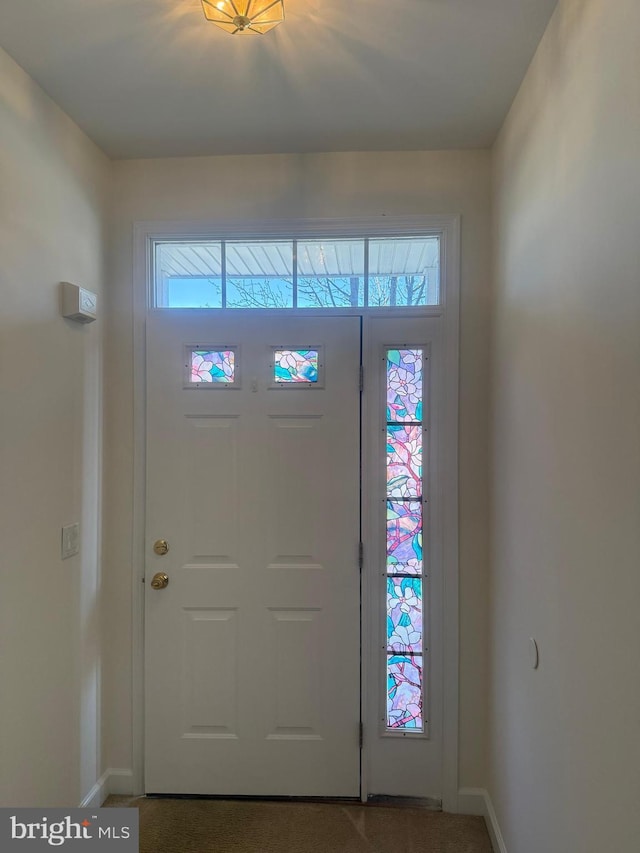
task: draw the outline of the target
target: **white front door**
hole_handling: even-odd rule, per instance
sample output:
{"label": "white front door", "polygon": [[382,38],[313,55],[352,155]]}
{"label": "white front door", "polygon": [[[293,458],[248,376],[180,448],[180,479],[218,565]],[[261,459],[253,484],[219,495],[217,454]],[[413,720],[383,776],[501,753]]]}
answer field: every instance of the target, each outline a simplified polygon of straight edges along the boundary
{"label": "white front door", "polygon": [[[358,797],[359,793],[360,643],[358,544],[360,537],[360,405],[359,401],[360,321],[357,317],[288,318],[264,316],[212,318],[199,311],[153,311],[147,322],[146,700],[146,791],[150,793]],[[166,574],[169,585],[156,590],[151,583],[156,574]],[[166,540],[169,550],[164,556],[153,552],[157,540]]]}

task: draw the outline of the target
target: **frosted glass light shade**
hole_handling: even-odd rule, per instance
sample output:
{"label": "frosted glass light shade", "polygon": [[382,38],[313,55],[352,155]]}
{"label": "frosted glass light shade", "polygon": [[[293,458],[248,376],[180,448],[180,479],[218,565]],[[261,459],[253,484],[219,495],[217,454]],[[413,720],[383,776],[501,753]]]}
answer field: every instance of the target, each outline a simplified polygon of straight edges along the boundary
{"label": "frosted glass light shade", "polygon": [[206,19],[215,24],[222,29],[232,34],[263,34],[276,26],[284,20],[284,5],[283,0],[201,0]]}

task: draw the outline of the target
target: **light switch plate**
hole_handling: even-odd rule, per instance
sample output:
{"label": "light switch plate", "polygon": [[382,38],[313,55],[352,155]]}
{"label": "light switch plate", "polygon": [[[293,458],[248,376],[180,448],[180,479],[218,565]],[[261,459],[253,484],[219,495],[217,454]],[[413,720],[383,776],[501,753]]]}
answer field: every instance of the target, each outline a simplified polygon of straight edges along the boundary
{"label": "light switch plate", "polygon": [[79,523],[75,523],[62,528],[62,533],[61,556],[63,560],[79,554],[80,536]]}

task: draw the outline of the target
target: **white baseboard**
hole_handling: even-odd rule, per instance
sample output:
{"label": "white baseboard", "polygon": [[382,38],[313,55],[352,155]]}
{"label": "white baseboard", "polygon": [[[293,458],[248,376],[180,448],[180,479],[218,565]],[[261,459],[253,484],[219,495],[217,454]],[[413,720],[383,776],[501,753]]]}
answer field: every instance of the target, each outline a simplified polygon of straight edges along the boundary
{"label": "white baseboard", "polygon": [[487,792],[482,788],[461,788],[458,793],[458,813],[479,816],[484,816],[486,811],[485,800]]}
{"label": "white baseboard", "polygon": [[109,794],[108,784],[109,780],[109,771],[106,771],[93,786],[81,802],[79,808],[100,808]]}
{"label": "white baseboard", "polygon": [[112,768],[107,771],[109,775],[109,794],[124,796],[130,796],[134,794],[133,785],[133,771],[130,769],[116,769]]}
{"label": "white baseboard", "polygon": [[507,849],[500,829],[494,807],[489,794],[485,788],[461,788],[458,795],[458,804],[460,813],[483,816],[488,830],[494,853],[507,853]]}
{"label": "white baseboard", "polygon": [[495,853],[507,853],[507,849],[500,829],[492,801],[489,793],[485,791],[485,804],[486,810],[484,816]]}
{"label": "white baseboard", "polygon": [[[507,853],[507,849],[500,829],[494,807],[488,792],[482,788],[461,788],[458,793],[458,813],[480,816],[484,817],[493,847],[494,853]],[[87,808],[92,808],[100,807],[110,794],[125,796],[133,794],[133,771],[129,769],[109,768],[99,779],[80,803],[80,807]]]}
{"label": "white baseboard", "polygon": [[106,771],[94,785],[84,798],[80,804],[80,808],[100,808],[110,794],[125,796],[133,794],[133,771],[126,769],[117,769],[111,768]]}

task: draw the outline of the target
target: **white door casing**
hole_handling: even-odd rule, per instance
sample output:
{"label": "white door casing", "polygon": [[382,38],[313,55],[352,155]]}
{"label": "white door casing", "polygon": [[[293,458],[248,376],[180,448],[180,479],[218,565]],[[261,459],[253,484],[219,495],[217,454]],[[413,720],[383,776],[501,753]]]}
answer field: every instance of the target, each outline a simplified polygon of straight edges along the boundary
{"label": "white door casing", "polygon": [[[147,332],[146,739],[146,790],[150,793],[359,797],[360,642],[358,545],[360,536],[359,479],[359,396],[360,322],[358,317],[319,318],[245,317],[213,321],[201,312],[151,312]],[[241,379],[240,389],[184,389],[184,349],[189,343],[213,347],[236,346]],[[324,358],[324,388],[270,388],[272,346],[295,348],[321,344]],[[156,571],[169,575],[168,588],[154,591],[149,582]],[[164,557],[154,554],[153,543],[166,538],[170,549]]]}
{"label": "white door casing", "polygon": [[[442,696],[435,697],[433,681],[429,684],[429,733],[432,739],[438,728],[431,704],[435,698],[440,702],[441,785],[435,785],[430,770],[425,772],[417,751],[417,768],[411,757],[412,738],[386,738],[380,727],[381,697],[379,641],[382,633],[380,580],[375,562],[383,549],[374,511],[368,501],[373,500],[372,485],[377,477],[366,466],[378,464],[375,436],[369,432],[379,426],[376,397],[380,392],[370,359],[380,359],[380,341],[390,345],[408,341],[406,332],[396,339],[390,334],[378,338],[372,332],[378,322],[401,317],[403,312],[347,311],[351,315],[364,315],[364,358],[366,363],[363,458],[364,472],[363,537],[365,541],[365,571],[362,578],[363,653],[362,670],[363,683],[362,704],[365,726],[361,796],[386,790],[399,793],[406,786],[404,778],[396,785],[404,759],[408,759],[418,787],[407,793],[428,796],[441,789],[444,811],[454,812],[459,810],[458,793],[458,453],[459,241],[460,221],[458,216],[423,216],[357,220],[311,220],[231,223],[209,222],[140,222],[134,226],[134,421],[135,441],[134,464],[133,570],[132,581],[134,619],[133,661],[133,793],[153,790],[143,777],[146,748],[145,723],[153,697],[146,692],[144,675],[149,651],[143,632],[146,591],[142,581],[149,556],[148,543],[154,540],[145,532],[146,480],[146,398],[145,339],[156,318],[167,312],[152,310],[149,242],[154,238],[189,239],[217,234],[238,236],[289,235],[293,230],[300,235],[315,236],[323,233],[353,235],[361,233],[386,235],[439,232],[442,240],[441,305],[409,312],[412,319],[425,325],[423,338],[431,347],[436,329],[439,340],[430,365],[437,364],[438,445],[430,444],[439,472],[431,497],[431,534],[441,547],[439,572],[441,649],[436,649],[430,636],[430,653],[440,655]],[[288,316],[300,318],[309,313],[322,320],[334,312],[297,312]],[[228,313],[204,312],[217,321],[227,324]],[[194,312],[171,312],[172,316],[194,316]],[[379,784],[384,767],[392,771]],[[433,489],[433,474],[429,475],[429,489]],[[216,342],[229,342],[226,334]],[[434,526],[434,500],[437,506]],[[434,589],[429,606],[433,607]]]}

